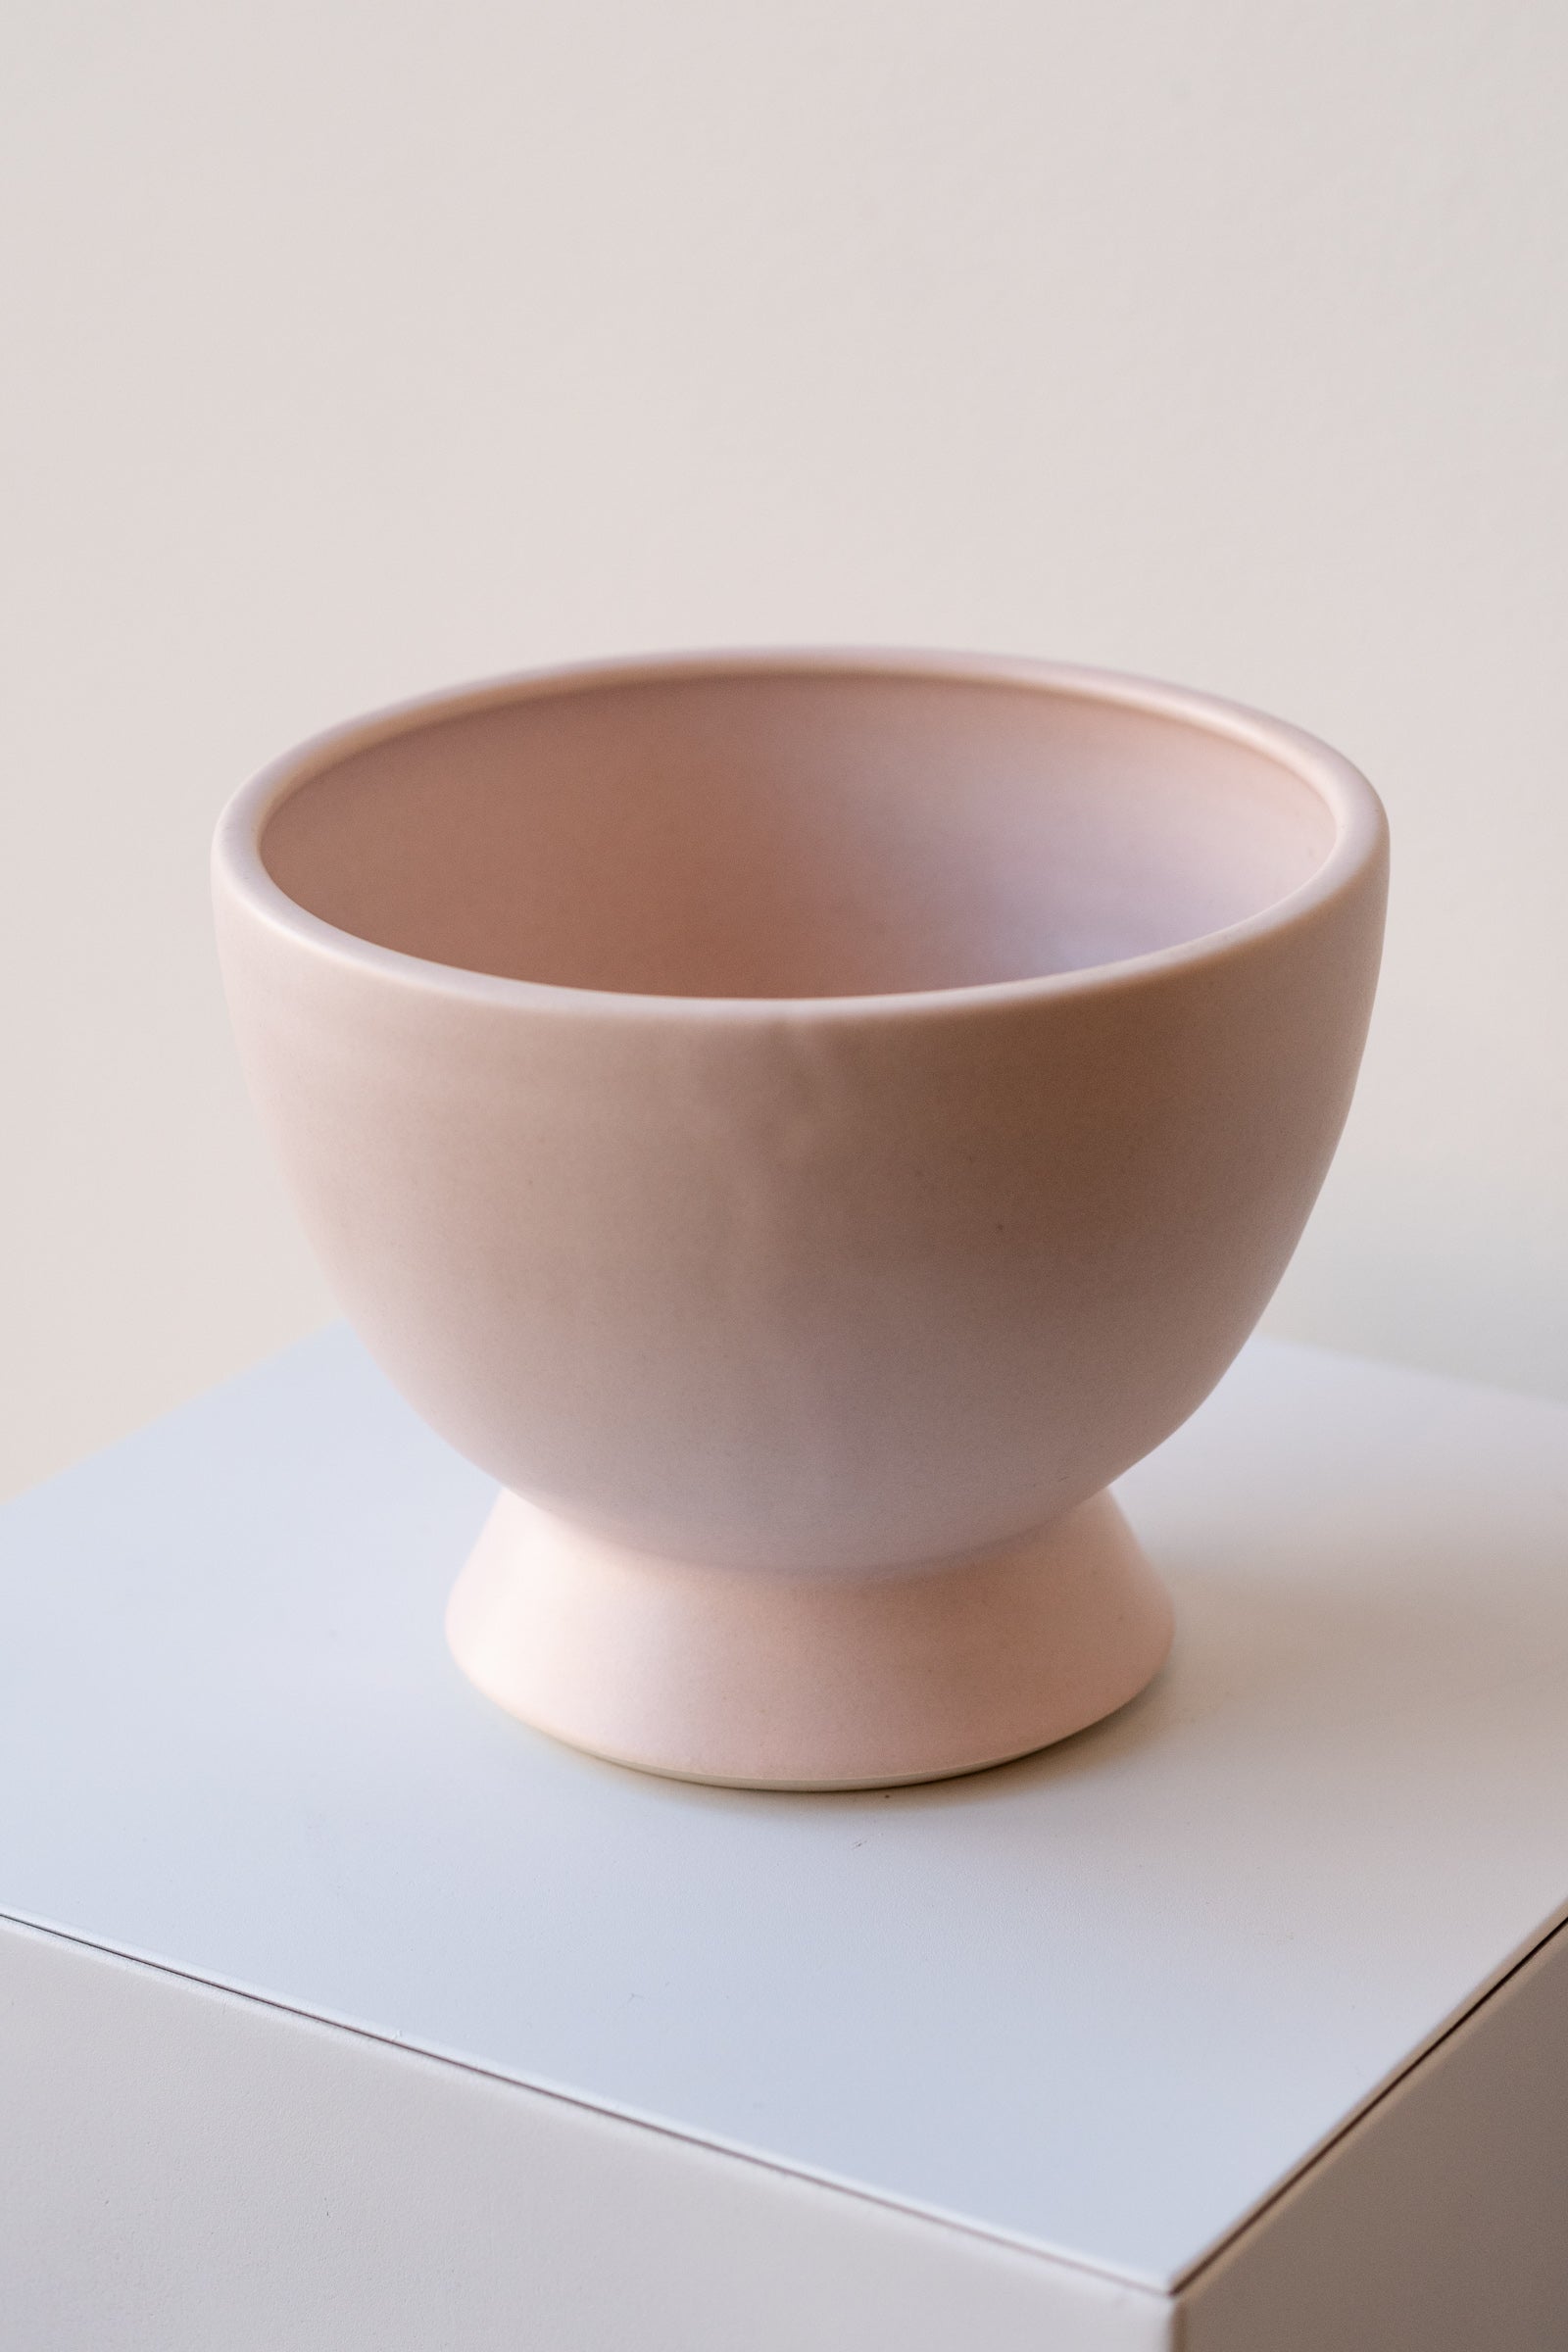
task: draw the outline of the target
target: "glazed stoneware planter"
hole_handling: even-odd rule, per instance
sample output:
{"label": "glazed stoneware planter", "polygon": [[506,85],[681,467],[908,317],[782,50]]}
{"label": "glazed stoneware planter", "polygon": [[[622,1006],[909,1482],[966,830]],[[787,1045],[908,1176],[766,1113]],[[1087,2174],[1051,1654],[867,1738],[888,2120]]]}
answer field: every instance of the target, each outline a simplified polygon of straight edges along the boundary
{"label": "glazed stoneware planter", "polygon": [[1372,789],[1341,757],[1291,727],[1184,690],[1023,662],[828,654],[684,660],[528,675],[353,724],[291,755],[240,792],[220,822],[214,863],[221,960],[248,1077],[314,1244],[358,1332],[419,1413],[504,1489],[450,1601],[451,1647],[479,1690],[532,1725],[610,1758],[695,1779],[793,1788],[867,1786],[968,1772],[1073,1734],[1130,1699],[1160,1667],[1172,1635],[1171,1604],[1105,1488],[1194,1411],[1247,1337],[1291,1255],[1346,1119],[1375,986],[1386,894],[1386,824]]}

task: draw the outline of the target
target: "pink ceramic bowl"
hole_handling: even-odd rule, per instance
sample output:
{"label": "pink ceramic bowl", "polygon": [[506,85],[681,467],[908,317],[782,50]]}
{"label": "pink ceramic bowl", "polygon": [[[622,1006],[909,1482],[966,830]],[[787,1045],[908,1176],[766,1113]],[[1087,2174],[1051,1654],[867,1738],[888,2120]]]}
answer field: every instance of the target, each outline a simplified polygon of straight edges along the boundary
{"label": "pink ceramic bowl", "polygon": [[220,954],[248,1076],[320,1259],[365,1342],[424,1418],[506,1489],[453,1597],[448,1633],[470,1678],[527,1721],[606,1755],[693,1778],[798,1787],[874,1784],[970,1770],[1074,1732],[1133,1695],[1166,1654],[1170,1607],[1104,1488],[1193,1411],[1250,1331],[1298,1239],[1345,1121],[1373,996],[1385,902],[1386,825],[1371,787],[1335,753],[1284,724],[1169,687],[1013,661],[807,654],[684,660],[533,675],[411,706],[321,738],[262,774],[227,808],[214,853]]}

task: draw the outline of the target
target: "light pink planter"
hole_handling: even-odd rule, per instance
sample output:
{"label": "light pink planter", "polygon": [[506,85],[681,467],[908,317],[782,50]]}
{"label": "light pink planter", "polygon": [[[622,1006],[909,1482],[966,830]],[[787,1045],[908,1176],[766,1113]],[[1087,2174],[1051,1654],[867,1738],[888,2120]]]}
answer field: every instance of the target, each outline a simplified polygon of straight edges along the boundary
{"label": "light pink planter", "polygon": [[381,715],[306,746],[240,792],[219,828],[214,877],[224,976],[251,1084],[323,1264],[365,1341],[427,1421],[508,1488],[454,1592],[448,1633],[465,1671],[505,1707],[564,1739],[634,1765],[700,1779],[806,1788],[900,1782],[971,1770],[1074,1733],[1133,1696],[1167,1653],[1170,1604],[1103,1489],[1188,1416],[1230,1362],[1283,1272],[1347,1114],[1376,981],[1388,857],[1380,804],[1351,766],[1296,729],[1178,689],[1018,662],[808,654],[677,661],[528,676]]}

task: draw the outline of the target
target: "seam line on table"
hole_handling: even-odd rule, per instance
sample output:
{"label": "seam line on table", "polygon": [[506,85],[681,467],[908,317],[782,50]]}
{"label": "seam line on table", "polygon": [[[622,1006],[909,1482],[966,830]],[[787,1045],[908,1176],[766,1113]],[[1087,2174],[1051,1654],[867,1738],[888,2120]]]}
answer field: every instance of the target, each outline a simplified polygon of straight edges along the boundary
{"label": "seam line on table", "polygon": [[880,2192],[864,2184],[801,2165],[553,2085],[533,2082],[470,2058],[417,2042],[174,1964],[149,1954],[97,1939],[42,1919],[0,1907],[0,1928],[9,1925],[190,1985],[199,1991],[235,1999],[331,2033],[341,2033],[426,2063],[443,2066],[639,2131],[644,2131],[835,2195],[847,2196],[916,2223],[1002,2248],[1026,2259],[1089,2278],[1158,2306],[1173,2307],[1175,2290],[1158,2282],[937,2208]]}

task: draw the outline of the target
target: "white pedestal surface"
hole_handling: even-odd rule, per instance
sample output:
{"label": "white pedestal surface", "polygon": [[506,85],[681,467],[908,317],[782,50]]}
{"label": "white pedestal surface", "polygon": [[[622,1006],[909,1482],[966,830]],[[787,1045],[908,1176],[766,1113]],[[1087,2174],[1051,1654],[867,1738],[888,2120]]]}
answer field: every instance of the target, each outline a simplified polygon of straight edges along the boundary
{"label": "white pedestal surface", "polygon": [[633,1775],[555,1746],[486,1704],[444,1651],[441,1608],[493,1491],[416,1421],[342,1329],[320,1335],[0,1513],[0,2344],[30,2352],[538,2345],[559,2352],[910,2346],[1468,2347],[1568,2343],[1568,1936],[1552,1937],[1568,1910],[1568,1412],[1555,1406],[1256,1341],[1200,1414],[1118,1490],[1179,1610],[1173,1661],[1143,1699],[1060,1748],[973,1779],[875,1793],[800,1796],[706,1789]]}

